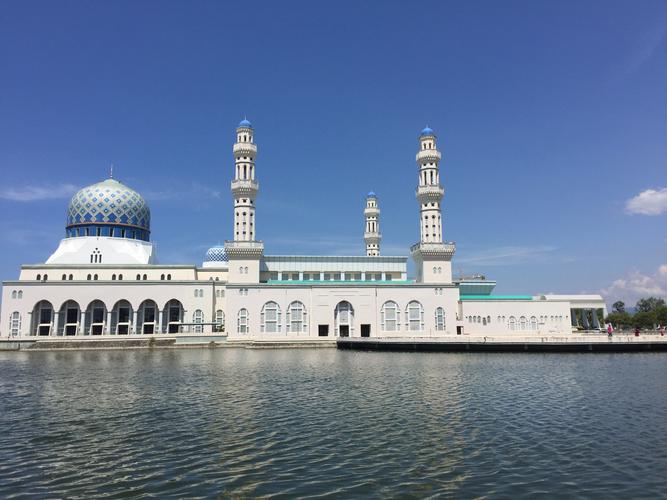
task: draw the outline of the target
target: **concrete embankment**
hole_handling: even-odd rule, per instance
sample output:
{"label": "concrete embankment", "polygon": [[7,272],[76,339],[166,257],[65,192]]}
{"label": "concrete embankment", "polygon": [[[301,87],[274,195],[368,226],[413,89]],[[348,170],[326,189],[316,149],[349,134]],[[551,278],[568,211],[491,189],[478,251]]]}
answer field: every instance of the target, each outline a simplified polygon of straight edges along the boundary
{"label": "concrete embankment", "polygon": [[582,336],[568,337],[539,337],[518,339],[505,337],[485,337],[438,339],[420,338],[350,338],[338,339],[337,344],[339,349],[374,351],[454,352],[645,352],[658,351],[667,352],[667,338],[658,336],[648,337],[638,337],[622,336],[609,339],[605,336]]}

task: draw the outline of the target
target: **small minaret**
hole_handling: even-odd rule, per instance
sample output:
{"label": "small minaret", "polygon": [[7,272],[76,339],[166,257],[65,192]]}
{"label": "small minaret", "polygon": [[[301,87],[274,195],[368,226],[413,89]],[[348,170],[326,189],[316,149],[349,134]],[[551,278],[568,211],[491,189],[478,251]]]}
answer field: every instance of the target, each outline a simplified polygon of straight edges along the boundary
{"label": "small minaret", "polygon": [[256,239],[255,201],[259,190],[259,185],[256,180],[255,169],[255,160],[257,153],[257,147],[254,141],[254,131],[250,122],[244,118],[236,129],[236,142],[233,146],[233,153],[235,161],[235,174],[231,184],[231,190],[234,200],[234,216],[233,241],[225,241],[225,252],[229,259],[229,283],[258,283],[260,276],[260,261],[263,255],[263,243]]}
{"label": "small minaret", "polygon": [[436,145],[436,136],[431,128],[427,127],[422,130],[419,139],[419,150],[416,156],[419,180],[416,196],[420,204],[420,242],[411,247],[412,254],[417,265],[418,281],[429,283],[451,283],[451,259],[455,251],[455,245],[450,243],[443,243],[441,208],[441,202],[444,195],[444,189],[440,186],[439,166],[441,154]]}
{"label": "small minaret", "polygon": [[375,193],[372,191],[368,193],[366,200],[366,206],[364,213],[366,222],[365,227],[364,238],[366,245],[366,256],[380,256],[380,245],[381,235],[379,227],[379,222],[380,210],[378,206],[377,197]]}

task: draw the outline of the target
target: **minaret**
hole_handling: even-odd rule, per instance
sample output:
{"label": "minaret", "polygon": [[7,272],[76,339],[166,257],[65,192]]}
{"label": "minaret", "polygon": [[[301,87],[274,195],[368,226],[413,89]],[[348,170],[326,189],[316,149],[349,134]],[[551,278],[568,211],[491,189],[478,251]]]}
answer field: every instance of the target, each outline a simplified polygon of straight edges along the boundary
{"label": "minaret", "polygon": [[255,202],[259,189],[259,185],[256,181],[255,170],[255,160],[258,148],[254,142],[254,130],[249,120],[243,119],[236,130],[236,142],[233,147],[233,151],[235,162],[235,174],[231,184],[231,190],[234,200],[234,216],[233,241],[225,241],[225,251],[229,259],[229,283],[259,283],[259,276],[260,261],[263,254],[263,242],[256,240]]}
{"label": "minaret", "polygon": [[420,204],[420,242],[412,246],[411,250],[417,266],[418,281],[438,283],[451,283],[451,258],[455,251],[455,245],[448,243],[443,243],[441,209],[441,202],[444,195],[444,189],[440,186],[439,167],[441,155],[437,148],[435,135],[432,129],[427,127],[422,130],[419,139],[419,150],[416,156],[419,176],[419,181],[416,196]]}
{"label": "minaret", "polygon": [[380,210],[378,206],[377,197],[375,193],[372,191],[368,193],[366,200],[366,207],[364,212],[366,223],[365,227],[364,238],[366,245],[366,256],[380,256],[380,245],[381,235],[379,227],[379,222]]}

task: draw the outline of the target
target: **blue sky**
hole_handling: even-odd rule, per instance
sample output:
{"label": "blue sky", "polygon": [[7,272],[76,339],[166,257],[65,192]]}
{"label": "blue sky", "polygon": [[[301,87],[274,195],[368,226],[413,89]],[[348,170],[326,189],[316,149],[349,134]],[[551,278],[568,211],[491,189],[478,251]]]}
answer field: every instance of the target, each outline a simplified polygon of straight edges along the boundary
{"label": "blue sky", "polygon": [[384,254],[405,254],[419,236],[415,157],[418,132],[427,124],[436,130],[442,155],[445,239],[457,242],[454,272],[479,272],[498,280],[498,293],[605,292],[610,300],[662,293],[667,289],[667,7],[665,1],[311,2],[45,2],[4,2],[0,11],[0,231],[0,277],[14,279],[21,263],[44,262],[63,235],[67,201],[76,188],[104,179],[112,162],[118,179],[145,195],[152,208],[152,236],[162,262],[199,262],[207,247],[231,237],[232,146],[235,126],[245,115],[254,123],[259,151],[257,170],[260,186],[257,231],[269,254],[363,254],[363,197],[372,188],[380,197]]}

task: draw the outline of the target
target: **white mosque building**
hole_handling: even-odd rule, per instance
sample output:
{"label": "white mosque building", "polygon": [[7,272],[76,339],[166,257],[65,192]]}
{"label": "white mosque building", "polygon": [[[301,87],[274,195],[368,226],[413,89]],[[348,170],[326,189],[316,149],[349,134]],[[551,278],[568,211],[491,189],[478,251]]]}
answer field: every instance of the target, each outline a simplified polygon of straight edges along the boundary
{"label": "white mosque building", "polygon": [[18,279],[3,282],[0,336],[12,338],[59,337],[128,339],[152,335],[240,340],[331,340],[338,337],[441,337],[461,335],[532,335],[569,334],[575,330],[600,328],[599,316],[606,314],[605,303],[600,295],[493,295],[495,282],[484,278],[454,279],[451,272],[456,246],[443,240],[441,205],[444,194],[439,171],[441,156],[433,130],[427,127],[420,133],[416,158],[418,178],[416,196],[419,207],[420,240],[409,249],[416,266],[416,277],[407,277],[407,257],[381,255],[380,208],[377,196],[371,191],[366,198],[364,235],[365,255],[354,256],[267,256],[256,232],[256,201],[259,190],[254,130],[250,122],[243,120],[236,130],[234,177],[231,183],[234,216],[233,239],[207,250],[202,265],[173,265],[157,262],[151,236],[149,204],[137,193],[114,178],[83,188],[73,196],[68,206],[65,236],[45,263],[22,265]]}

